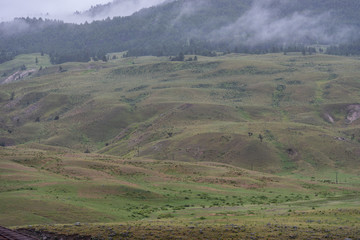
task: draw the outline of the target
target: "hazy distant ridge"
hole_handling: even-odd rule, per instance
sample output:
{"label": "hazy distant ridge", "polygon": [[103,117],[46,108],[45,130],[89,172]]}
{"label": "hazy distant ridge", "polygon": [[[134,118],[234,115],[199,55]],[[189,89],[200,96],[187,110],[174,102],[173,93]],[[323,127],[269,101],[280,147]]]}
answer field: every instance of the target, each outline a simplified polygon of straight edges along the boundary
{"label": "hazy distant ridge", "polygon": [[[84,24],[68,24],[56,21],[43,21],[31,19],[22,19],[0,25],[0,45],[3,50],[19,53],[29,53],[42,51],[53,54],[69,54],[78,53],[92,55],[103,53],[129,50],[130,55],[172,55],[180,52],[201,54],[211,51],[231,51],[236,48],[249,51],[243,48],[259,48],[259,52],[273,47],[303,44],[340,44],[349,42],[357,39],[360,20],[359,9],[359,0],[320,0],[315,2],[310,0],[294,1],[278,0],[264,1],[242,0],[206,1],[180,0],[167,2],[150,8],[144,9],[128,17],[116,17]],[[111,15],[122,9],[131,9],[139,1],[140,6],[144,6],[142,0],[134,1],[123,0],[95,7],[84,13],[92,16]],[[153,4],[163,2],[163,0],[158,0],[147,4]]]}

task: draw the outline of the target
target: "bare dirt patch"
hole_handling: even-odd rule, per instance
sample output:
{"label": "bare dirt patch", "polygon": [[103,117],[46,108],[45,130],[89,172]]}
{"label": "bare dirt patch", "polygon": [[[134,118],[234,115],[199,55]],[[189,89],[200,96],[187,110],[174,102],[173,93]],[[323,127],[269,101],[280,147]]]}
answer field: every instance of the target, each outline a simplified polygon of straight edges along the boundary
{"label": "bare dirt patch", "polygon": [[13,74],[6,79],[1,83],[0,84],[7,84],[24,78],[29,76],[38,70],[34,69],[29,69],[31,70],[19,71],[18,71]]}
{"label": "bare dirt patch", "polygon": [[354,104],[352,105],[351,105],[347,107],[348,113],[347,117],[346,119],[348,124],[350,124],[359,119],[360,117],[360,104]]}

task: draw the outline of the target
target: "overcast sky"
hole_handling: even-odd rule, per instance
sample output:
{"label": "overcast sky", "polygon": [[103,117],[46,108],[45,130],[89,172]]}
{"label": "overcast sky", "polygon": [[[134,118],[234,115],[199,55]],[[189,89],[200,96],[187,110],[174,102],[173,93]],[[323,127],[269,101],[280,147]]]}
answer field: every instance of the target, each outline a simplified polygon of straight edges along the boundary
{"label": "overcast sky", "polygon": [[33,17],[39,17],[41,16],[46,17],[46,13],[50,14],[51,18],[61,18],[67,15],[71,14],[77,10],[82,11],[89,9],[92,5],[108,3],[112,0],[0,0],[0,21],[7,21],[11,20],[15,17],[24,17],[28,16]]}

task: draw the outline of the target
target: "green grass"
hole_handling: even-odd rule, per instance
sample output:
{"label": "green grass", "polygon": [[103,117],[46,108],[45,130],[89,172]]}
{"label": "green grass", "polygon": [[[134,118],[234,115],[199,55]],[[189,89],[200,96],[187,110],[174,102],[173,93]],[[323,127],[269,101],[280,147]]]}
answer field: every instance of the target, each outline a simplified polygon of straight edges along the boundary
{"label": "green grass", "polygon": [[[20,81],[2,85],[0,91],[0,144],[8,147],[0,147],[0,225],[13,226],[17,225],[84,222],[89,223],[128,223],[139,227],[148,224],[155,227],[166,222],[181,232],[187,224],[218,225],[221,232],[226,224],[244,222],[266,232],[277,220],[279,225],[296,225],[304,235],[310,223],[316,223],[316,231],[323,234],[322,229],[337,233],[336,226],[357,226],[356,218],[348,212],[358,211],[359,177],[359,153],[360,135],[359,120],[349,124],[345,120],[348,113],[347,106],[359,102],[358,59],[322,55],[302,56],[290,53],[286,56],[281,54],[249,55],[233,54],[214,58],[200,57],[198,62],[179,63],[156,57],[120,58],[108,62],[70,63],[62,64],[63,72],[58,72],[59,66],[50,66],[47,57],[38,54],[22,55],[11,62],[0,65],[0,72],[14,73],[24,63],[28,68],[35,67],[35,56],[45,69]],[[326,118],[326,113],[334,119],[332,124]],[[282,230],[286,240],[288,230],[276,227]],[[334,184],[337,171],[339,184]],[[100,232],[93,229],[95,236]]]}
{"label": "green grass", "polygon": [[[106,63],[66,63],[61,66],[67,71],[59,74],[57,66],[49,67],[49,71],[21,82],[4,85],[0,95],[3,109],[10,108],[10,112],[4,112],[3,140],[6,144],[31,142],[35,141],[51,145],[67,147],[81,151],[88,150],[119,155],[126,157],[132,156],[136,145],[141,147],[140,155],[158,159],[185,159],[195,161],[209,158],[205,152],[212,150],[217,151],[216,155],[223,157],[216,160],[247,168],[251,167],[246,160],[253,158],[266,168],[265,159],[260,154],[269,156],[268,163],[274,163],[274,171],[288,168],[277,165],[274,161],[287,158],[286,148],[296,148],[298,159],[292,159],[291,168],[309,170],[299,160],[303,160],[316,170],[325,167],[333,167],[340,158],[343,168],[351,169],[358,155],[355,151],[357,136],[353,136],[353,142],[338,142],[334,160],[328,155],[331,139],[337,137],[345,137],[338,132],[348,131],[345,122],[347,105],[359,101],[356,76],[357,72],[355,59],[320,55],[306,56],[273,54],[259,56],[237,55],[236,54],[214,58],[200,57],[200,61],[183,63],[169,62],[164,58],[148,57],[132,59],[119,58]],[[269,129],[277,140],[267,141],[257,150],[259,156],[251,156],[252,152],[239,154],[225,144],[216,146],[195,136],[206,133],[220,134],[237,133],[236,139],[251,147],[259,134],[264,135]],[[25,55],[13,60],[20,64],[36,55]],[[327,113],[336,121],[331,125],[322,117]],[[191,138],[199,138],[190,147],[185,144]],[[294,134],[289,130],[301,125],[302,130]],[[328,142],[324,147],[312,147],[322,141]],[[356,134],[358,122],[354,122],[351,127]],[[251,138],[245,137],[251,131],[255,137]],[[8,101],[12,92],[14,92],[14,100]],[[5,134],[8,130],[16,132],[16,134]],[[345,155],[342,149],[349,149]],[[353,134],[347,133],[346,138]],[[346,80],[346,86],[341,82]]]}
{"label": "green grass", "polygon": [[[45,68],[51,66],[48,55],[43,55],[42,57],[40,53],[36,53],[38,54],[28,54],[20,55],[16,56],[14,60],[7,62],[4,63],[0,65],[0,72],[4,72],[12,69],[16,69],[21,67],[23,65],[30,69],[35,68],[37,69],[41,67]],[[38,63],[36,63],[36,58],[38,59]]]}
{"label": "green grass", "polygon": [[208,220],[222,219],[224,212],[232,216],[247,216],[249,212],[256,212],[256,215],[262,215],[261,208],[272,209],[278,214],[289,208],[295,211],[309,211],[316,205],[316,209],[357,208],[359,191],[358,176],[351,176],[351,181],[336,185],[322,182],[319,176],[314,180],[278,176],[249,171],[228,165],[209,163],[188,163],[168,161],[164,162],[144,159],[124,160],[116,157],[73,153],[58,153],[51,151],[40,151],[18,147],[1,150],[1,169],[0,178],[2,183],[1,192],[0,224],[7,226],[32,224],[85,222],[110,222],[143,221],[166,218],[182,219],[187,222],[203,217]]}

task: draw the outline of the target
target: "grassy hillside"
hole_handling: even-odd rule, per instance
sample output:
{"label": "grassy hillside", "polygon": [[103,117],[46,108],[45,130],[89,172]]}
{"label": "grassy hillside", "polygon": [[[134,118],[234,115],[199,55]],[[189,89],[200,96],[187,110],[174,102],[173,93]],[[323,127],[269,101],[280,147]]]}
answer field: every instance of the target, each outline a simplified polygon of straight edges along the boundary
{"label": "grassy hillside", "polygon": [[[13,226],[40,224],[73,224],[80,221],[80,226],[42,225],[33,228],[69,234],[76,233],[84,235],[142,238],[165,238],[195,234],[202,238],[213,238],[220,231],[230,239],[255,235],[272,239],[305,238],[311,236],[334,239],[358,236],[359,176],[360,113],[359,106],[359,59],[321,55],[280,54],[252,55],[233,54],[211,58],[199,57],[199,61],[185,62],[172,62],[167,58],[148,57],[134,58],[121,58],[123,53],[113,53],[119,57],[108,62],[70,63],[50,66],[48,57],[37,54],[20,56],[11,63],[0,65],[0,117],[0,225]],[[8,76],[21,70],[22,65],[36,70],[31,75],[6,83]],[[39,63],[34,62],[37,56]]]}
{"label": "grassy hillside", "polygon": [[[350,171],[358,169],[360,135],[357,105],[359,101],[358,59],[319,55],[305,56],[294,54],[271,54],[262,56],[252,55],[229,55],[212,58],[200,57],[198,62],[171,62],[164,58],[149,57],[135,58],[121,58],[109,62],[71,63],[46,67],[25,79],[1,86],[1,144],[5,146],[35,142],[48,145],[66,147],[74,150],[103,153],[129,158],[140,156],[161,160],[174,160],[191,162],[206,161],[221,162],[249,169],[271,172],[300,172],[310,175],[314,172],[325,169],[336,169]],[[1,69],[7,72],[5,64]],[[19,57],[15,62],[24,59]]]}
{"label": "grassy hillside", "polygon": [[[358,236],[357,214],[359,210],[359,176],[344,173],[338,176],[340,184],[335,185],[323,181],[334,176],[320,173],[312,178],[298,179],[254,172],[224,164],[207,162],[199,163],[188,163],[172,161],[162,161],[140,158],[129,160],[107,155],[89,154],[82,154],[63,149],[33,144],[26,147],[9,147],[1,150],[0,175],[1,184],[0,193],[0,224],[7,226],[36,225],[27,227],[65,234],[76,234],[106,237],[141,239],[145,235],[150,239],[175,237],[179,234],[184,238],[188,238],[192,233],[197,234],[199,239],[213,239],[221,233],[225,239],[248,236],[256,231],[256,236],[271,237],[270,239],[286,239],[295,234],[300,238],[317,235],[321,238],[327,235],[333,240],[336,236],[349,237]],[[339,231],[342,226],[345,230]],[[312,233],[308,232],[311,227]]]}

